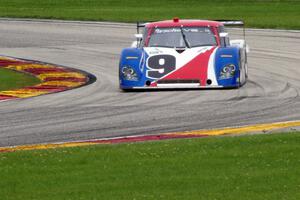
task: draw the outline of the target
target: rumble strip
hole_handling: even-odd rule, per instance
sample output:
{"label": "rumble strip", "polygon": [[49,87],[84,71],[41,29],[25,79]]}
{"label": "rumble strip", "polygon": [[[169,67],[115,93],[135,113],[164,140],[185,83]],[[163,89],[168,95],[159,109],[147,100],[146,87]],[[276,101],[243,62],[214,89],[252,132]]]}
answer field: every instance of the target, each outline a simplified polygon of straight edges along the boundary
{"label": "rumble strip", "polygon": [[41,63],[41,62],[23,60],[19,59],[4,57],[0,57],[0,68],[4,68],[14,70],[19,72],[26,73],[30,74],[40,79],[41,83],[37,85],[23,88],[6,91],[0,91],[0,101],[7,100],[15,99],[32,97],[50,93],[59,92],[79,87],[84,85],[88,83],[89,79],[88,75],[83,72],[80,72],[76,70],[62,67],[50,64]]}
{"label": "rumble strip", "polygon": [[292,127],[300,127],[300,121],[288,121],[286,122],[282,122],[265,124],[261,124],[251,125],[239,127],[231,127],[219,129],[201,130],[189,131],[183,132],[165,133],[154,135],[140,135],[123,137],[88,140],[68,142],[42,144],[27,145],[4,147],[0,147],[0,152],[12,152],[22,150],[31,150],[46,149],[68,147],[73,147],[86,146],[100,144],[110,144],[127,143],[138,142],[153,141],[170,139],[189,138],[195,138],[212,136],[231,135],[239,135],[249,133],[265,133],[271,131],[280,130],[289,128],[293,131]]}

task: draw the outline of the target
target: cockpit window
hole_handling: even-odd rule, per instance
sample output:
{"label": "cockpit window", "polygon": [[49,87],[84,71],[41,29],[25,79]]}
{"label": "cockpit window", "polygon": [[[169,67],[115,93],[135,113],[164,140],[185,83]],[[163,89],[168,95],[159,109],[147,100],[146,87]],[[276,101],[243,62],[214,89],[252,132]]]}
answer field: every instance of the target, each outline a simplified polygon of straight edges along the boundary
{"label": "cockpit window", "polygon": [[217,44],[215,36],[212,31],[210,27],[168,27],[164,28],[154,28],[151,35],[150,36],[149,41],[147,46],[150,47],[159,47],[180,48],[184,48],[188,47],[189,48],[203,46],[216,46]]}

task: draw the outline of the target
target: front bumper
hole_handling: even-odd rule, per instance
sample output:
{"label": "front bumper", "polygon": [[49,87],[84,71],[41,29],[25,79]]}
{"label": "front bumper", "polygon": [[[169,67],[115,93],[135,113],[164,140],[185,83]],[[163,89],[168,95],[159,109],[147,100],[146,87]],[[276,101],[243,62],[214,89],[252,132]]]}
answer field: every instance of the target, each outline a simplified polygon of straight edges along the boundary
{"label": "front bumper", "polygon": [[136,90],[140,90],[138,89],[144,90],[167,89],[213,89],[230,88],[234,88],[238,87],[237,85],[221,86],[222,85],[212,86],[206,86],[194,85],[188,84],[190,85],[184,84],[178,84],[174,85],[168,84],[159,84],[161,85],[153,86],[145,86],[139,87],[141,86],[135,87],[124,87],[120,86],[121,89],[127,90],[131,89]]}

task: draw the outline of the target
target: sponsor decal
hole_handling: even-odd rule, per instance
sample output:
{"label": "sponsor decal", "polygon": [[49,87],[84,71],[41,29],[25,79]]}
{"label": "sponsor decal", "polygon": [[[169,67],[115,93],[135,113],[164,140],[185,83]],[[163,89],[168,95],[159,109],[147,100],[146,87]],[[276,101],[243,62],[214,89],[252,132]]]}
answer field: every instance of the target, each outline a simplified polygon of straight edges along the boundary
{"label": "sponsor decal", "polygon": [[163,54],[163,51],[158,49],[159,48],[153,48],[155,49],[151,48],[151,50],[147,52],[149,55],[158,54]]}

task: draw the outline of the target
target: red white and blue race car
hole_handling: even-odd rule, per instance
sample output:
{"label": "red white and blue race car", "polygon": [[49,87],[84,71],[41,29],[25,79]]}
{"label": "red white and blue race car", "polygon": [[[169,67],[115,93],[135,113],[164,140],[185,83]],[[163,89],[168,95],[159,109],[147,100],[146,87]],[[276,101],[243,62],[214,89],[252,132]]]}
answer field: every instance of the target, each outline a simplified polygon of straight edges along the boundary
{"label": "red white and blue race car", "polygon": [[[135,89],[168,88],[236,88],[241,86],[247,82],[247,57],[248,47],[244,39],[234,40],[230,40],[228,35],[225,31],[224,26],[228,25],[239,26],[245,25],[242,21],[219,21],[197,20],[181,20],[175,18],[171,20],[141,24],[137,23],[138,34],[135,35],[137,40],[133,43],[131,48],[126,48],[122,50],[119,67],[119,72],[120,88],[124,90]],[[144,27],[143,34],[139,34],[139,28]]]}

